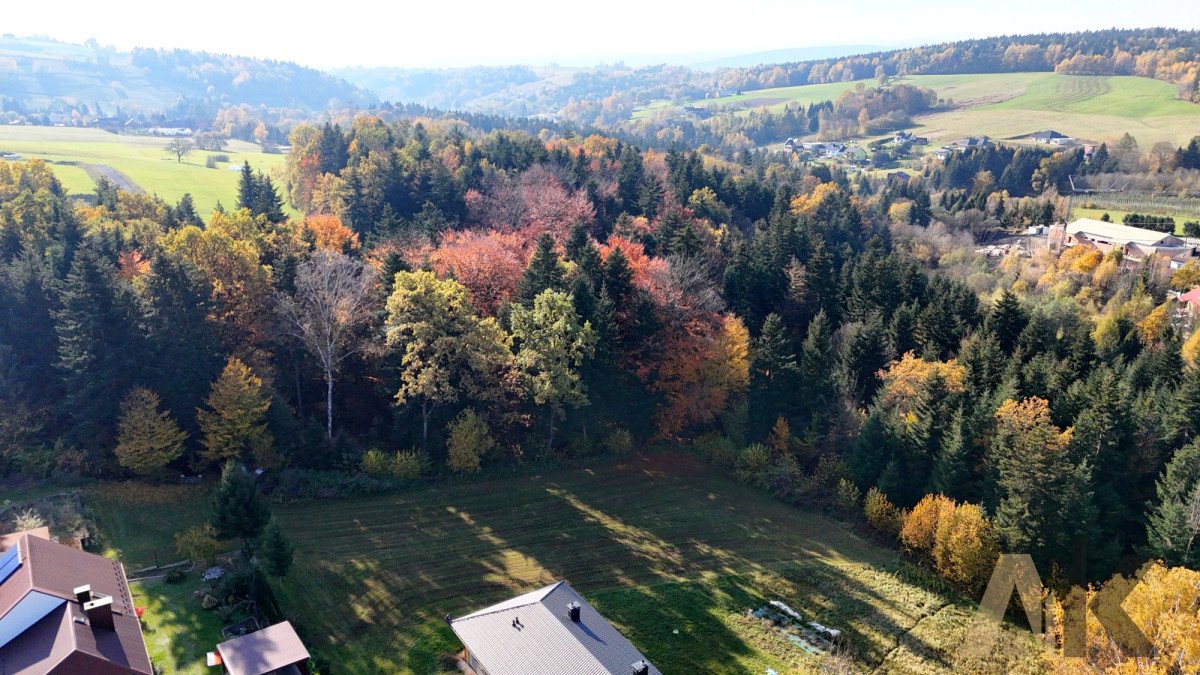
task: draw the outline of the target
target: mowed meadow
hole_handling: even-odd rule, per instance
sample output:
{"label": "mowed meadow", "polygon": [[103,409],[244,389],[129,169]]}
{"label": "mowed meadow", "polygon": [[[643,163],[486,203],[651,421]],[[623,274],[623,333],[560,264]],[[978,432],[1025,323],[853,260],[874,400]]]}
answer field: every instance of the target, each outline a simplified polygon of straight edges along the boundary
{"label": "mowed meadow", "polygon": [[[812,620],[844,630],[858,662],[892,672],[1031,672],[1037,669],[1037,647],[1028,634],[1012,628],[989,630],[1000,638],[985,652],[970,648],[966,635],[975,604],[842,521],[779,503],[755,489],[732,481],[687,454],[662,454],[551,472],[421,488],[386,496],[274,506],[274,511],[296,548],[296,566],[276,591],[281,607],[340,673],[430,673],[442,670],[442,657],[460,648],[444,620],[561,579],[569,580],[666,673],[763,673],[768,667],[782,673],[819,671],[822,660],[800,650],[746,612],[773,599],[783,600]],[[203,491],[180,489],[178,501],[155,506],[172,518],[135,517],[136,507],[116,503],[102,491],[88,493],[87,502],[97,516],[110,551],[135,566],[170,547],[175,530],[204,519],[208,506]],[[198,603],[169,586],[145,584],[140,602],[160,609],[151,620],[164,636],[208,623]],[[171,659],[179,672],[197,672],[203,649],[172,649]],[[129,517],[129,526],[109,527]]]}
{"label": "mowed meadow", "polygon": [[[1074,137],[1098,141],[1118,137],[1128,130],[1145,149],[1161,139],[1180,145],[1200,130],[1200,105],[1177,99],[1175,86],[1164,81],[1132,76],[1079,76],[1032,72],[1014,73],[909,76],[895,81],[934,89],[940,98],[952,102],[952,109],[918,117],[915,131],[930,138],[934,147],[970,135],[986,135],[996,138],[1013,138],[1049,128]],[[777,113],[793,102],[804,105],[837,98],[842,92],[857,86],[876,87],[875,79],[841,83],[819,84],[746,91],[732,96],[691,101],[685,105],[718,109],[725,113],[744,115],[763,108]],[[673,108],[669,102],[657,102],[635,113],[635,119]]]}
{"label": "mowed meadow", "polygon": [[[118,172],[136,188],[174,203],[186,193],[191,193],[200,216],[206,217],[219,202],[231,209],[236,199],[239,173],[229,167],[240,167],[246,160],[256,169],[269,173],[284,166],[285,155],[263,153],[259,145],[237,140],[228,141],[226,150],[218,152],[195,150],[180,162],[164,151],[168,139],[163,138],[114,134],[97,129],[83,128],[0,125],[0,152],[18,153],[23,159],[38,158],[47,161],[67,190],[73,193],[91,193],[95,186],[95,176],[105,174],[105,166]],[[229,161],[216,164],[216,168],[206,168],[206,158],[211,155],[226,155]]]}

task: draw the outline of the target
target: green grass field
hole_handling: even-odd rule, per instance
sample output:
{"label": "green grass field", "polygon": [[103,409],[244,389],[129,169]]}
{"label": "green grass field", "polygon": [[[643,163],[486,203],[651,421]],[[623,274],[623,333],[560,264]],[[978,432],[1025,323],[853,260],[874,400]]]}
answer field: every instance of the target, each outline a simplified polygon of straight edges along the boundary
{"label": "green grass field", "polygon": [[[240,141],[229,142],[227,150],[220,153],[194,151],[180,163],[163,151],[167,139],[113,134],[96,129],[20,126],[0,126],[0,151],[17,153],[26,158],[41,158],[51,163],[56,174],[70,192],[87,193],[93,190],[95,182],[85,169],[87,165],[107,166],[123,174],[144,191],[155,194],[174,204],[184,193],[191,192],[201,216],[207,216],[219,201],[229,208],[235,204],[238,173],[228,169],[248,160],[254,168],[271,172],[282,168],[286,158],[282,155],[264,154],[257,145]],[[205,167],[206,158],[211,154],[227,154],[231,162],[211,169]]]}
{"label": "green grass field", "polygon": [[152,662],[163,667],[166,672],[178,675],[203,675],[211,670],[205,666],[205,655],[221,642],[222,618],[215,612],[203,611],[199,600],[193,596],[197,572],[191,572],[182,584],[170,584],[160,581],[136,582],[129,585],[136,606],[143,608],[144,637]]}
{"label": "green grass field", "polygon": [[[782,673],[819,671],[822,661],[799,650],[757,620],[745,616],[747,609],[781,598],[813,620],[845,630],[859,665],[894,672],[1035,672],[1037,645],[1028,634],[1004,628],[993,651],[975,655],[964,642],[973,604],[955,592],[930,590],[928,575],[842,522],[778,503],[757,490],[732,481],[688,456],[671,454],[468,484],[442,485],[376,498],[275,506],[275,513],[296,548],[296,566],[276,591],[281,606],[317,652],[344,673],[438,673],[443,655],[460,649],[442,616],[459,615],[561,578],[569,580],[665,672],[758,674],[770,668]],[[127,500],[124,492],[88,491],[87,499],[113,555],[125,556],[131,569],[156,548],[168,547],[175,531],[204,518],[208,505],[202,491],[177,490],[177,502]],[[192,674],[206,647],[195,640],[166,649],[166,639],[212,620],[193,599],[172,597],[185,585],[140,584],[138,605],[155,607],[151,650],[178,672]]]}
{"label": "green grass field", "polygon": [[[918,118],[918,133],[930,137],[934,146],[970,135],[987,135],[1000,139],[1020,136],[1045,129],[1053,129],[1081,139],[1100,141],[1116,138],[1127,131],[1136,137],[1144,150],[1160,139],[1180,145],[1200,132],[1200,106],[1176,98],[1175,86],[1158,80],[1127,76],[1072,76],[1049,73],[1006,73],[955,75],[918,75],[901,81],[934,89],[942,99],[952,100],[956,108]],[[686,102],[690,105],[719,108],[731,114],[744,114],[753,109],[781,110],[790,102],[805,104],[835,98],[843,91],[861,85],[875,87],[874,79],[854,82],[812,85],[748,91],[735,96]],[[673,108],[669,102],[657,102],[634,113],[635,119]]]}

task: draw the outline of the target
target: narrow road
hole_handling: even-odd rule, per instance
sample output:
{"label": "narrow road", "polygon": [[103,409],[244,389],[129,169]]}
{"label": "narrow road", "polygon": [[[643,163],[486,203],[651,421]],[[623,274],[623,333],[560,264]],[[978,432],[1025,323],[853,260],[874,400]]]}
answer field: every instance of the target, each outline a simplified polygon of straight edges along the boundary
{"label": "narrow road", "polygon": [[133,181],[125,174],[109,166],[101,164],[85,164],[81,166],[95,181],[102,177],[114,184],[120,189],[132,193],[142,193],[145,191]]}

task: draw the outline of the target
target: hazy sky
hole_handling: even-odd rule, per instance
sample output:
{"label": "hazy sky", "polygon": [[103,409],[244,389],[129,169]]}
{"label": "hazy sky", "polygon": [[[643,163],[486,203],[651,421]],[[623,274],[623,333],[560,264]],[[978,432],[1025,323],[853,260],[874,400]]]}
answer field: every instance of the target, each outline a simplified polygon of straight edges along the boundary
{"label": "hazy sky", "polygon": [[0,31],[20,35],[39,34],[77,43],[90,38],[119,47],[177,47],[296,61],[310,66],[385,65],[409,67],[512,63],[582,65],[623,59],[631,63],[697,60],[701,57],[799,47],[844,44],[906,46],[942,40],[1003,34],[1153,26],[1200,28],[1200,13],[1194,0],[1057,0],[1013,0],[983,3],[978,0],[897,0],[804,1],[766,0],[707,1],[609,0],[584,4],[567,0],[425,0],[418,2],[341,2],[218,0],[183,4],[160,0],[55,0],[51,2],[6,2]]}

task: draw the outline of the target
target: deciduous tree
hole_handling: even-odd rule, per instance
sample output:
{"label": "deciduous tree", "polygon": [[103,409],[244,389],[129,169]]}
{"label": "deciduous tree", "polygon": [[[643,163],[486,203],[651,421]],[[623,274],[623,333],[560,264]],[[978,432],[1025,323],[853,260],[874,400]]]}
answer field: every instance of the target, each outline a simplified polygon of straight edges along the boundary
{"label": "deciduous tree", "polygon": [[556,420],[564,416],[566,407],[577,407],[588,402],[586,389],[580,376],[580,369],[585,359],[593,354],[596,336],[588,322],[580,322],[570,295],[555,290],[545,290],[534,299],[532,309],[514,305],[511,318],[513,334],[519,345],[515,363],[522,381],[532,400],[546,410],[548,421],[548,447],[553,447]]}
{"label": "deciduous tree", "polygon": [[473,394],[491,384],[509,359],[509,339],[494,318],[480,319],[470,301],[466,287],[454,280],[439,280],[431,271],[396,273],[393,291],[387,302],[386,337],[388,345],[396,349],[400,354],[401,384],[395,399],[401,404],[416,398],[421,404],[423,442],[427,443],[430,416],[439,405],[456,401],[464,393]]}
{"label": "deciduous tree", "polygon": [[279,306],[291,333],[319,362],[326,384],[326,431],[328,440],[333,438],[333,398],[335,374],[344,360],[358,352],[365,343],[365,337],[357,331],[373,316],[374,274],[359,261],[334,250],[318,250],[305,262],[300,265],[295,278],[295,294],[281,297]]}
{"label": "deciduous tree", "polygon": [[142,475],[150,475],[160,471],[183,453],[183,444],[187,437],[167,412],[158,410],[160,401],[158,395],[149,389],[139,387],[132,390],[122,403],[117,445],[115,451],[119,463],[124,467]]}
{"label": "deciduous tree", "polygon": [[226,461],[227,465],[247,459],[252,459],[261,466],[274,466],[279,460],[274,454],[272,434],[267,427],[266,414],[270,404],[270,397],[261,379],[236,357],[230,357],[220,377],[214,382],[206,401],[207,409],[197,409],[197,418],[203,434],[203,458],[208,462]]}

